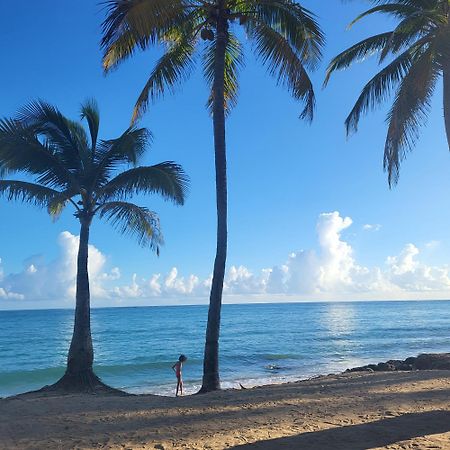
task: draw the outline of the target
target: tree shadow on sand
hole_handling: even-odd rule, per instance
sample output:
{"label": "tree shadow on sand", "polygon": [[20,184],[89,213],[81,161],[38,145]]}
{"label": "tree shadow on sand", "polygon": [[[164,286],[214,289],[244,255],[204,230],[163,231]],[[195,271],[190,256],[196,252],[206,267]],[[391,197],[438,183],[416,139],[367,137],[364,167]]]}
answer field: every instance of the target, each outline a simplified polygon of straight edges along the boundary
{"label": "tree shadow on sand", "polygon": [[313,432],[308,432],[293,436],[267,440],[233,447],[235,449],[268,450],[273,449],[303,449],[326,450],[362,450],[377,447],[382,447],[406,440],[427,435],[444,433],[450,431],[450,411],[431,411],[427,412],[406,414],[398,417],[384,419],[368,423],[334,428]]}

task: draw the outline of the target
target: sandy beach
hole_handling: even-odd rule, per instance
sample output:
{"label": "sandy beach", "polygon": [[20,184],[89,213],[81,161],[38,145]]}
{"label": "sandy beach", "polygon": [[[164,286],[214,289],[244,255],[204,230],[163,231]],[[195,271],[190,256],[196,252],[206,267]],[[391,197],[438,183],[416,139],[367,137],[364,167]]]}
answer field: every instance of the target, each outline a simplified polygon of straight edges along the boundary
{"label": "sandy beach", "polygon": [[0,400],[0,449],[219,449],[230,448],[273,449],[429,449],[450,449],[450,371],[435,371],[352,373],[325,376],[306,381],[238,390],[228,390],[205,395],[174,398],[149,395],[130,396],[110,395],[91,395],[47,396],[33,394]]}

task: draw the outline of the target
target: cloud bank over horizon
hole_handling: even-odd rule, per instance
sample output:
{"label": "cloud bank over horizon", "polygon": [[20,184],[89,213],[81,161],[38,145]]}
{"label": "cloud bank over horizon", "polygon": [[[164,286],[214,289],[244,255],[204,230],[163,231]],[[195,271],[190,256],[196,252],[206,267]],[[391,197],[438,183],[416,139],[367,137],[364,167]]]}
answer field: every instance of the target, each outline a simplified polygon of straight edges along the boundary
{"label": "cloud bank over horizon", "polygon": [[[224,302],[334,300],[436,299],[450,297],[450,269],[448,265],[438,266],[427,265],[420,261],[420,249],[412,243],[407,243],[398,255],[388,255],[381,267],[365,267],[356,261],[353,248],[342,236],[343,232],[351,227],[353,220],[349,217],[342,217],[338,211],[320,214],[316,227],[317,245],[315,249],[303,250],[289,254],[284,262],[255,272],[243,265],[229,267],[226,274],[224,289]],[[90,244],[89,251],[89,271],[93,306],[119,306],[134,305],[207,303],[212,277],[202,278],[194,274],[182,275],[175,266],[167,274],[155,273],[149,275],[134,273],[130,280],[123,280],[119,266],[107,269],[107,257],[98,249]],[[46,307],[66,307],[74,305],[76,273],[76,261],[79,238],[64,230],[58,237],[59,256],[48,264],[41,255],[33,256],[25,260],[22,272],[5,274],[0,260],[0,308],[39,308],[45,303]],[[376,231],[382,226],[366,224],[362,230]],[[431,241],[430,247],[438,245],[437,241]]]}

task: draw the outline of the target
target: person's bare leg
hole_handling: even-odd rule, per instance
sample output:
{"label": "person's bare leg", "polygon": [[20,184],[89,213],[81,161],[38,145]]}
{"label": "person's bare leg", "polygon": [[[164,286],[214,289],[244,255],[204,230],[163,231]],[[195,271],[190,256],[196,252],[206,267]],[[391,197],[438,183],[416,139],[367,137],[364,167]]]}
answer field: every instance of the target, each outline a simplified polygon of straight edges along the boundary
{"label": "person's bare leg", "polygon": [[182,397],[183,393],[183,383],[181,379],[180,381],[180,394]]}

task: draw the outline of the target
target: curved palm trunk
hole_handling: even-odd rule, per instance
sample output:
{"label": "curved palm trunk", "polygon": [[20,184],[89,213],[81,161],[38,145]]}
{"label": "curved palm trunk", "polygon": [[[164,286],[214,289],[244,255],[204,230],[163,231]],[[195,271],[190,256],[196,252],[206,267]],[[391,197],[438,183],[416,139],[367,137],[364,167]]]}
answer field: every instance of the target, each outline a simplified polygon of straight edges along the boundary
{"label": "curved palm trunk", "polygon": [[225,55],[228,36],[226,19],[219,17],[217,27],[213,92],[213,120],[215,155],[216,184],[217,222],[217,243],[207,323],[202,386],[200,393],[207,392],[220,389],[219,366],[219,339],[222,296],[227,250],[227,186],[226,163],[225,122],[224,97],[224,83]]}

